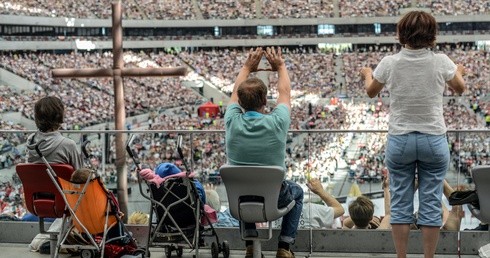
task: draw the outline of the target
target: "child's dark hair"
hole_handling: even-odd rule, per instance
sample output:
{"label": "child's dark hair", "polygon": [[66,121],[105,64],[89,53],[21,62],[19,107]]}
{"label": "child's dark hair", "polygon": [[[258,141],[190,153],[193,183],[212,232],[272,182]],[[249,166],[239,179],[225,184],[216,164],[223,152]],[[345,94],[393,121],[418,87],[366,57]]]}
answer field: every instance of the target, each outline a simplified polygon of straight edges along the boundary
{"label": "child's dark hair", "polygon": [[435,19],[431,14],[421,11],[412,11],[405,14],[397,24],[397,35],[399,40],[402,45],[407,45],[411,48],[418,49],[430,47],[434,47],[436,38],[437,30],[437,23]]}
{"label": "child's dark hair", "polygon": [[54,131],[58,130],[63,122],[64,116],[64,107],[63,103],[59,98],[52,96],[49,96],[42,98],[35,103],[34,110],[34,116],[36,125],[41,132],[47,132]]}
{"label": "child's dark hair", "polygon": [[349,213],[352,220],[356,226],[356,227],[360,228],[364,228],[368,226],[370,221],[373,217],[374,211],[374,205],[372,201],[368,198],[364,196],[359,196],[358,198],[351,203],[348,207]]}

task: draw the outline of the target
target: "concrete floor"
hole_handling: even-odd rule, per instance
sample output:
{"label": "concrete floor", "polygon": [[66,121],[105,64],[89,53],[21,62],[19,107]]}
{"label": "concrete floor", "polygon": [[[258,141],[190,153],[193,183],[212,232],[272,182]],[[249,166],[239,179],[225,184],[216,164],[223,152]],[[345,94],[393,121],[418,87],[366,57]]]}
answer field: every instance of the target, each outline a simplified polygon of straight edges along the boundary
{"label": "concrete floor", "polygon": [[[26,258],[47,258],[51,256],[49,255],[29,251],[27,244],[16,244],[0,243],[0,258],[15,258],[19,257]],[[298,252],[294,254],[297,257],[316,257],[320,258],[325,257],[354,258],[374,257],[387,258],[396,258],[395,254],[364,253],[328,253],[318,252],[310,254],[302,252]],[[162,249],[150,248],[152,258],[157,258],[166,257]],[[460,256],[454,255],[436,255],[435,258],[453,258],[457,257],[466,258],[473,258],[480,257],[477,255],[464,255]],[[245,252],[241,250],[231,250],[230,258],[244,258]],[[200,257],[210,258],[211,254],[209,249],[200,249],[199,251]],[[195,252],[189,249],[184,249],[183,258],[192,258],[194,253]],[[265,258],[275,257],[275,252],[268,251],[264,251]],[[410,258],[421,258],[424,256],[420,254],[407,255]],[[61,254],[60,258],[73,257],[67,254]],[[223,257],[221,253],[219,257]]]}

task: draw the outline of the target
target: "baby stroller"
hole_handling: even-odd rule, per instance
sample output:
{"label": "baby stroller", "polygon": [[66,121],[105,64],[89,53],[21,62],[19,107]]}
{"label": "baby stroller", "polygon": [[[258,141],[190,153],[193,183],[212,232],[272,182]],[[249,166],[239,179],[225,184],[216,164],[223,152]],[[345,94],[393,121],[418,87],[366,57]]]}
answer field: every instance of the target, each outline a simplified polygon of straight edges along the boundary
{"label": "baby stroller", "polygon": [[[113,195],[105,188],[99,177],[88,174],[83,182],[71,182],[67,176],[60,177],[42,154],[38,147],[39,143],[34,148],[43,161],[46,169],[47,175],[58,192],[57,194],[63,201],[62,205],[64,209],[61,226],[53,256],[58,257],[61,248],[68,248],[72,250],[80,251],[81,257],[101,257],[114,258],[129,255],[143,257],[145,251],[137,249],[136,243],[124,226],[120,219],[121,215],[117,202]],[[24,164],[27,166],[31,165],[37,166],[42,164]],[[74,235],[76,238],[76,244],[73,243]],[[30,187],[29,185],[23,185],[26,189]],[[92,173],[96,173],[92,170],[86,169]],[[26,175],[29,169],[25,169]],[[22,180],[23,176],[19,174]],[[82,145],[83,149],[86,144]]]}
{"label": "baby stroller", "polygon": [[[209,218],[205,213],[204,206],[199,197],[193,178],[193,173],[191,173],[186,163],[181,149],[182,141],[182,136],[179,135],[177,143],[177,149],[186,171],[163,178],[163,183],[159,186],[144,183],[140,174],[141,173],[137,173],[140,192],[144,198],[148,199],[151,203],[149,223],[149,229],[148,241],[146,247],[146,255],[150,256],[149,247],[163,247],[167,258],[171,257],[173,251],[175,250],[178,257],[182,256],[184,246],[195,250],[195,256],[198,257],[199,251],[199,247],[204,246],[204,237],[215,237],[215,241],[211,243],[211,253],[213,258],[217,258],[222,251],[224,258],[229,258],[229,245],[227,240],[220,244],[219,239]],[[128,153],[133,160],[137,170],[141,172],[140,161],[137,154],[130,148],[136,136],[131,135],[126,145],[126,149]],[[148,187],[144,192],[143,184]]]}

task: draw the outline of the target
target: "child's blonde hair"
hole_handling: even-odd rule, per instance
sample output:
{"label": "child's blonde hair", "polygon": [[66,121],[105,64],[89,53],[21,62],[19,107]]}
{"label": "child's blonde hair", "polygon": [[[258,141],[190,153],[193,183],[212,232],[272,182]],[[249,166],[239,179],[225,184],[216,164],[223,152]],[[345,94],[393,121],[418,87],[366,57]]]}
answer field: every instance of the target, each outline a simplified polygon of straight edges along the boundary
{"label": "child's blonde hair", "polygon": [[149,215],[140,211],[134,211],[128,218],[128,224],[139,225],[141,225],[148,224],[149,216]]}

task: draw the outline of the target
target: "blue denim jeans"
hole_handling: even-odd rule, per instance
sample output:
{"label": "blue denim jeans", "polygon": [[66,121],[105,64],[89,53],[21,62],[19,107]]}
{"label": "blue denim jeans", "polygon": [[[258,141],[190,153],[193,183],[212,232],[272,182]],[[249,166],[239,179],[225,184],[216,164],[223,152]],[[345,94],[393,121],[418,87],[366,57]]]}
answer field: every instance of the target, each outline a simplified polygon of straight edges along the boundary
{"label": "blue denim jeans", "polygon": [[[285,242],[290,244],[294,243],[302,211],[304,190],[296,183],[288,180],[285,180],[282,185],[280,194],[278,202],[278,207],[280,208],[284,207],[292,201],[295,200],[295,205],[287,214],[283,216],[281,227],[281,232],[279,237],[279,241]],[[245,223],[245,229],[255,229],[255,224],[251,223]]]}
{"label": "blue denim jeans", "polygon": [[448,143],[445,135],[433,135],[415,132],[402,135],[388,135],[385,157],[385,163],[388,168],[390,176],[391,212],[391,224],[409,224],[414,222],[414,206],[413,202],[415,189],[414,185],[416,173],[418,176],[419,206],[417,224],[424,226],[436,226],[440,227],[442,224],[441,212],[442,213],[441,201],[443,192],[443,181],[449,166],[450,157]]}

